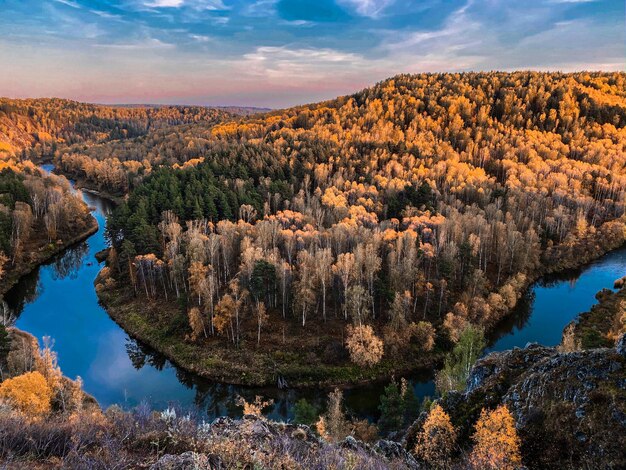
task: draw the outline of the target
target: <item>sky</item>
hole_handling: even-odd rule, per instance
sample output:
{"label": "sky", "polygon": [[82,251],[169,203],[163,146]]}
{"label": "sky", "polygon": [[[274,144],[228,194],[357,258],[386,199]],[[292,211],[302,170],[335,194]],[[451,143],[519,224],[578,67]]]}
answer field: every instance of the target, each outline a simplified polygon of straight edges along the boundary
{"label": "sky", "polygon": [[0,95],[17,98],[54,96],[82,101],[113,104],[134,103],[256,106],[277,108],[317,101],[351,93],[399,73],[529,69],[571,71],[583,70],[626,71],[625,0],[179,0],[0,0]]}

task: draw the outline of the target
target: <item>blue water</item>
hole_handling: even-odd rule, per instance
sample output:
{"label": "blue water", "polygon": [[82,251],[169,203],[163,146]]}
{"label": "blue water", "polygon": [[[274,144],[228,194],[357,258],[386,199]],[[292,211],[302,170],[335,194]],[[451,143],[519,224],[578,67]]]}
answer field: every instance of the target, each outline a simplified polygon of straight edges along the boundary
{"label": "blue water", "polygon": [[[319,390],[281,391],[274,388],[257,389],[225,385],[198,378],[174,367],[160,355],[133,340],[112,320],[98,303],[93,284],[101,265],[95,260],[95,253],[106,247],[103,231],[106,216],[112,208],[111,202],[85,191],[76,191],[91,208],[100,228],[97,233],[22,279],[4,298],[18,316],[16,326],[35,335],[41,341],[44,336],[53,337],[61,368],[68,377],[81,376],[86,391],[95,397],[103,408],[115,404],[128,408],[145,401],[158,410],[175,403],[186,409],[192,408],[209,417],[241,414],[235,403],[239,395],[251,400],[256,394],[276,400],[270,416],[283,419],[291,417],[294,402],[302,397],[321,405],[327,393]],[[585,268],[535,284],[510,318],[500,325],[492,340],[490,350],[501,350],[524,346],[530,341],[554,346],[559,343],[564,326],[596,302],[595,295],[600,289],[612,287],[614,280],[626,274],[626,249],[621,249],[606,255]],[[346,391],[346,404],[357,416],[375,418],[384,384],[371,384]],[[418,397],[433,396],[436,391],[431,376],[424,374],[411,379]]]}
{"label": "blue water", "polygon": [[597,303],[595,295],[604,288],[613,288],[614,281],[626,274],[626,248],[621,248],[605,255],[582,269],[548,277],[533,285],[529,293],[520,303],[514,314],[501,325],[499,337],[490,347],[489,351],[498,351],[524,346],[530,342],[535,342],[548,346],[555,346],[560,344],[563,328],[581,313],[589,310],[591,306]]}

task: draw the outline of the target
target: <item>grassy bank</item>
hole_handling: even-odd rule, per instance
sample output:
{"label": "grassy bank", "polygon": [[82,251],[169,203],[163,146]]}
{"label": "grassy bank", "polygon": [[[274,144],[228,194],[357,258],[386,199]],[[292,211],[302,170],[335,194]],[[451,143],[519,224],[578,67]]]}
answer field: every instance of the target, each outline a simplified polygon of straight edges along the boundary
{"label": "grassy bank", "polygon": [[88,213],[86,216],[76,223],[76,230],[69,234],[64,236],[56,242],[50,242],[46,234],[45,230],[35,230],[33,236],[26,244],[23,249],[24,255],[13,264],[7,263],[4,274],[0,280],[0,295],[2,295],[12,288],[19,280],[23,276],[29,273],[38,266],[49,261],[54,257],[73,245],[83,241],[98,231],[98,224],[95,218]]}
{"label": "grassy bank", "polygon": [[573,326],[574,346],[589,349],[601,347],[612,347],[620,334],[626,331],[626,287],[622,287],[619,291],[615,292],[608,289],[604,289],[596,294],[597,304],[593,305],[590,310],[582,313],[566,328],[566,332]]}

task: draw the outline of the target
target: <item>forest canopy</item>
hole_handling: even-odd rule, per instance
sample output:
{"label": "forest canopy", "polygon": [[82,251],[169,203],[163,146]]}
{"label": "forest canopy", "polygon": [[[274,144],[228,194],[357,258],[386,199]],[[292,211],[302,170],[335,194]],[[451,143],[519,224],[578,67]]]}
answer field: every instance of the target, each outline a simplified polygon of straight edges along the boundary
{"label": "forest canopy", "polygon": [[[581,251],[590,254],[623,241],[626,98],[624,74],[499,73],[399,75],[356,94],[321,103],[209,126],[203,124],[159,130],[134,147],[128,142],[113,142],[110,147],[120,160],[170,162],[149,173],[109,221],[108,232],[124,272],[147,297],[182,296],[198,308],[189,319],[206,336],[223,336],[237,345],[244,334],[260,336],[274,327],[265,311],[295,320],[305,328],[309,320],[343,319],[349,351],[370,351],[381,337],[386,352],[409,348],[431,350],[435,336],[453,343],[470,323],[489,329],[513,307],[528,283],[547,267],[567,266]],[[355,362],[377,363],[381,357],[367,358],[351,356]],[[79,158],[71,153],[60,156],[63,166]],[[106,161],[100,152],[80,158]]]}
{"label": "forest canopy", "polygon": [[[399,352],[423,354],[456,341],[470,325],[490,329],[513,308],[529,282],[544,272],[572,266],[624,242],[624,212],[626,121],[626,73],[481,73],[399,75],[357,93],[320,103],[245,117],[187,108],[93,110],[87,105],[75,104],[72,117],[92,113],[67,135],[62,132],[64,115],[44,112],[56,102],[37,103],[35,115],[18,119],[32,123],[31,132],[47,132],[51,137],[50,152],[59,169],[108,192],[129,195],[109,220],[107,230],[113,249],[110,268],[101,279],[100,291],[111,291],[128,284],[136,296],[179,302],[187,325],[176,330],[193,343],[263,344],[264,334],[271,345],[285,338],[285,325],[295,325],[315,335],[324,330],[356,364],[372,366]],[[13,116],[17,111],[4,104],[3,113]]]}

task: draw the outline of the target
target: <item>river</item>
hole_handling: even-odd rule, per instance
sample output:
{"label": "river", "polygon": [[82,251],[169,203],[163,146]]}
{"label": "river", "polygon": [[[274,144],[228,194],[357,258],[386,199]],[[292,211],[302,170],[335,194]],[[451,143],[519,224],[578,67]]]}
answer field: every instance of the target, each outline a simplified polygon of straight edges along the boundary
{"label": "river", "polygon": [[[186,410],[192,409],[211,418],[223,415],[239,415],[242,411],[234,404],[238,395],[251,400],[256,395],[274,399],[275,403],[268,416],[277,419],[290,419],[294,401],[302,397],[321,405],[326,395],[318,390],[281,391],[274,388],[259,389],[225,385],[198,378],[173,366],[160,355],[131,339],[107,314],[98,302],[93,282],[102,266],[95,259],[95,253],[106,247],[104,232],[106,216],[113,208],[109,201],[89,192],[77,190],[99,223],[99,230],[87,240],[71,248],[23,278],[4,298],[17,317],[16,326],[36,336],[41,343],[43,336],[52,337],[63,374],[73,378],[81,376],[86,392],[94,396],[103,408],[116,404],[128,409],[145,402],[157,410],[175,404]],[[581,312],[587,310],[596,302],[595,295],[600,289],[612,287],[614,280],[624,275],[626,270],[626,247],[606,255],[580,270],[549,278],[534,284],[511,316],[501,324],[491,339],[489,352],[525,346],[529,341],[551,346],[559,344],[563,327]],[[385,384],[370,384],[346,391],[346,406],[359,417],[376,418],[379,399]],[[418,396],[434,395],[434,384],[429,374],[415,375],[411,380]]]}

